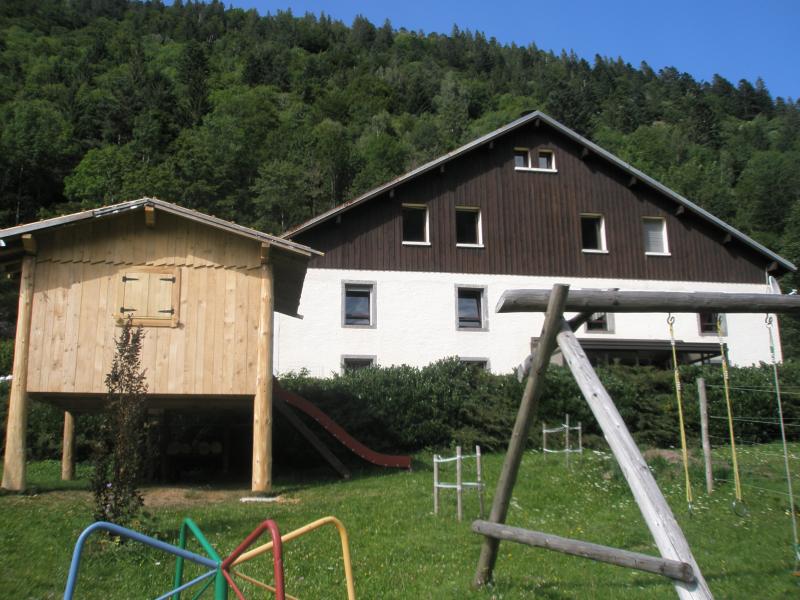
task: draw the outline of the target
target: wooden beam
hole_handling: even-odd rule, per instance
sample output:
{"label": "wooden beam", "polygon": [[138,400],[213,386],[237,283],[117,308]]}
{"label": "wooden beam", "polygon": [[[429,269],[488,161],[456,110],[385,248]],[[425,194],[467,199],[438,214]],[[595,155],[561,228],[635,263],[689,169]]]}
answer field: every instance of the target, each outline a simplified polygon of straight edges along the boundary
{"label": "wooden beam", "polygon": [[[550,357],[555,347],[555,338],[562,318],[563,308],[569,289],[569,285],[557,284],[553,287],[538,345],[532,353],[534,357],[528,377],[493,500],[489,521],[496,523],[504,523],[532,422],[537,412],[539,399],[543,390],[545,374],[550,361]],[[479,586],[486,584],[491,580],[499,546],[499,540],[485,536],[472,585]]]}
{"label": "wooden beam", "polygon": [[488,145],[489,150],[493,150],[495,145],[494,140],[491,140]]}
{"label": "wooden beam", "polygon": [[534,120],[534,126],[537,128],[539,128],[540,124],[540,118],[539,120],[538,118]]}
{"label": "wooden beam", "polygon": [[23,234],[21,237],[23,248],[26,254],[33,255],[37,254],[37,244],[35,239],[32,234]]}
{"label": "wooden beam", "polygon": [[23,248],[17,245],[0,249],[0,260],[4,260],[17,258],[22,256],[24,252]]}
{"label": "wooden beam", "polygon": [[145,223],[146,227],[151,228],[155,227],[156,219],[156,214],[155,207],[147,205],[144,207]]}
{"label": "wooden beam", "polygon": [[581,149],[580,157],[583,161],[584,160],[589,156],[590,152],[589,148],[585,146]]}
{"label": "wooden beam", "polygon": [[321,440],[313,431],[311,431],[287,404],[281,401],[275,401],[274,406],[292,425],[343,478],[349,479],[351,475],[350,471],[346,467]]}
{"label": "wooden beam", "polygon": [[768,264],[766,268],[767,272],[773,272],[777,270],[778,270],[778,264],[776,261],[772,261],[772,262]]}
{"label": "wooden beam", "polygon": [[712,600],[712,595],[694,558],[684,535],[645,461],[611,398],[600,381],[569,325],[562,318],[557,340],[558,346],[583,395],[590,407],[622,471],[662,557],[691,565],[694,578],[692,583],[674,580],[674,585],[680,600]]}
{"label": "wooden beam", "polygon": [[440,174],[444,174],[445,172],[445,164],[441,164],[439,168],[439,172]]}
{"label": "wooden beam", "polygon": [[634,186],[638,183],[638,179],[635,176],[631,176],[626,186],[630,188]]}
{"label": "wooden beam", "polygon": [[69,481],[74,479],[75,458],[74,457],[75,431],[75,422],[74,415],[68,411],[64,411],[64,421],[62,447],[61,479],[65,481]]}
{"label": "wooden beam", "polygon": [[657,574],[688,583],[695,581],[691,565],[683,562],[666,559],[592,543],[524,529],[477,520],[472,523],[472,531],[501,540],[506,540],[611,564]]}
{"label": "wooden beam", "polygon": [[[744,294],[717,292],[661,292],[639,291],[613,291],[594,289],[585,289],[571,291],[566,302],[565,311],[629,313],[670,312],[676,313],[685,312],[757,313],[800,313],[800,296],[778,295],[751,293]],[[541,312],[546,309],[551,292],[543,289],[508,290],[503,293],[495,309],[500,313],[519,312]]]}
{"label": "wooden beam", "polygon": [[27,254],[23,259],[15,343],[11,388],[9,398],[2,487],[9,490],[22,491],[26,488],[26,441],[29,398],[27,388],[28,362],[31,316],[32,312],[36,258]]}
{"label": "wooden beam", "polygon": [[264,265],[268,263],[270,259],[270,244],[267,242],[262,242],[260,248],[260,264]]}
{"label": "wooden beam", "polygon": [[[530,370],[533,359],[533,355],[529,354],[523,362],[514,369],[518,382],[522,382],[527,377]],[[575,331],[589,320],[594,313],[588,312],[583,312],[569,319],[568,323],[573,331]]]}
{"label": "wooden beam", "polygon": [[251,488],[253,492],[270,492],[272,485],[272,422],[273,360],[274,300],[274,280],[271,262],[265,262],[261,267],[261,285],[259,301],[259,325],[257,341],[256,385],[253,406],[253,427],[252,472]]}
{"label": "wooden beam", "polygon": [[686,208],[683,204],[679,204],[676,208],[674,212],[675,216],[680,216],[684,214],[686,212]]}
{"label": "wooden beam", "polygon": [[729,244],[733,241],[733,237],[730,233],[726,233],[721,242],[725,245]]}

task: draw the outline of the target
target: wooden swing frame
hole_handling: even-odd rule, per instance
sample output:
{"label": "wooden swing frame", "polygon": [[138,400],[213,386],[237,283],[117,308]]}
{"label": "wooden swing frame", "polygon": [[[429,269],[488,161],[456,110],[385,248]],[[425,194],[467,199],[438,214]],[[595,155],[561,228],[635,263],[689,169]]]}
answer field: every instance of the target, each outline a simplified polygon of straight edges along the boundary
{"label": "wooden swing frame", "polygon": [[[508,290],[498,302],[497,312],[546,312],[543,328],[532,356],[525,388],[494,497],[488,521],[474,521],[472,529],[484,537],[473,585],[480,586],[490,582],[497,558],[500,540],[504,539],[664,575],[671,578],[680,600],[709,600],[713,597],[683,533],[608,392],[602,384],[573,332],[595,312],[693,312],[708,311],[732,313],[800,313],[800,296],[754,294],[611,291],[605,290],[579,290],[570,293],[568,284],[555,284],[551,290]],[[661,555],[655,557],[541,533],[511,528],[504,525],[526,442],[537,410],[546,371],[556,345],[560,349],[567,365],[599,424],[629,486]],[[563,316],[564,311],[579,311],[579,315],[568,321]]]}

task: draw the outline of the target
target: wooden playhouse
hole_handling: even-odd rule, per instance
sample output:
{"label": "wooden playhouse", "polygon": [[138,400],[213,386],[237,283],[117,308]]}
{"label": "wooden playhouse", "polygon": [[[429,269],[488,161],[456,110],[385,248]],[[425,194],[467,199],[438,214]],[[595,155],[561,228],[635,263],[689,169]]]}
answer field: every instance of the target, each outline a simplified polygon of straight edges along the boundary
{"label": "wooden playhouse", "polygon": [[29,399],[44,400],[65,408],[64,463],[69,465],[74,429],[73,412],[99,408],[105,396],[104,378],[111,365],[119,324],[129,316],[146,330],[141,358],[147,374],[149,408],[253,405],[252,490],[267,491],[271,486],[273,311],[296,316],[308,262],[316,250],[151,197],[0,230],[0,262],[8,272],[20,274],[20,294],[2,486],[13,491],[25,489],[25,440]]}

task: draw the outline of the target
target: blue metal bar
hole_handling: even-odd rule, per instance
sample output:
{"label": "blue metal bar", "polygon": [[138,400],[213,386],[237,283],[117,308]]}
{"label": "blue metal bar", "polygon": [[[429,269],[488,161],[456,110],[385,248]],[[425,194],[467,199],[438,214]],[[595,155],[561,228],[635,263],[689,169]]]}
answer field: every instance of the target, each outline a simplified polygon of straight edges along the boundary
{"label": "blue metal bar", "polygon": [[[217,570],[215,569],[205,573],[190,581],[170,591],[163,595],[158,597],[156,600],[165,600],[174,594],[179,593],[192,586],[200,582],[217,574]],[[205,590],[205,586],[201,592]]]}
{"label": "blue metal bar", "polygon": [[[204,584],[204,586],[193,596],[192,600],[196,600],[207,590],[211,583],[211,579]],[[222,576],[223,584],[224,582],[227,589],[227,583]],[[220,577],[220,572],[217,572],[217,577]],[[216,597],[215,600],[219,600]]]}
{"label": "blue metal bar", "polygon": [[91,534],[98,530],[105,530],[115,535],[133,540],[157,549],[186,559],[216,571],[219,567],[219,562],[164,542],[112,523],[99,521],[89,526],[81,533],[76,543],[73,554],[64,595],[64,600],[72,600],[77,581],[78,572],[83,547],[86,540]]}

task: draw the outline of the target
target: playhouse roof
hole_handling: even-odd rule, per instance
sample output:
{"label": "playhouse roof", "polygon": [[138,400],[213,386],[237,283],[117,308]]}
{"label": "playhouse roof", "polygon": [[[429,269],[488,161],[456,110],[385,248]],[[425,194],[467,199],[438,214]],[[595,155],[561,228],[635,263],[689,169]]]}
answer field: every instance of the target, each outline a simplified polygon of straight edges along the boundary
{"label": "playhouse roof", "polygon": [[282,237],[291,238],[361,204],[378,197],[423,174],[439,168],[450,161],[492,142],[496,139],[529,123],[540,121],[581,145],[586,152],[593,153],[619,168],[638,181],[659,192],[674,201],[685,210],[688,210],[776,263],[779,268],[786,271],[796,271],[797,267],[792,263],[678,193],[664,185],[547,115],[537,110],[525,115],[506,125],[493,131],[363,194],[325,212],[283,233]]}
{"label": "playhouse roof", "polygon": [[91,220],[110,218],[132,211],[143,210],[147,206],[211,227],[239,236],[269,244],[273,252],[272,256],[275,284],[275,311],[296,316],[308,262],[311,257],[322,253],[300,244],[228,221],[155,198],[144,197],[139,199],[52,218],[0,230],[0,265],[10,265],[18,262],[24,252],[21,241],[23,235],[67,226]]}

